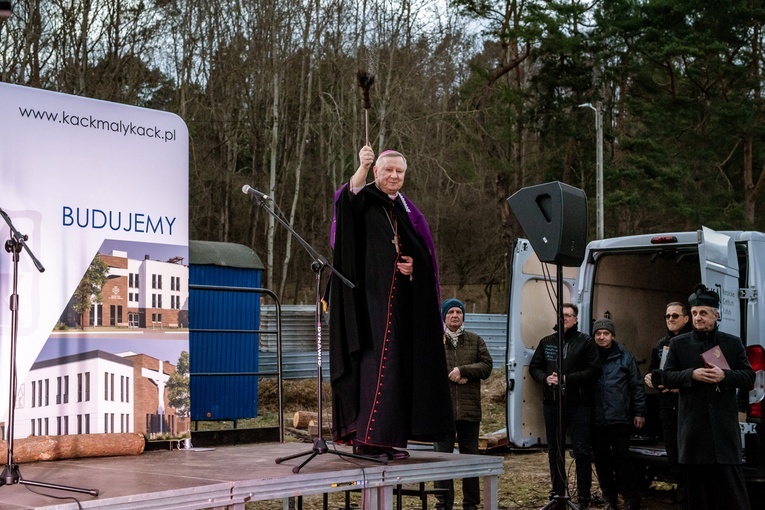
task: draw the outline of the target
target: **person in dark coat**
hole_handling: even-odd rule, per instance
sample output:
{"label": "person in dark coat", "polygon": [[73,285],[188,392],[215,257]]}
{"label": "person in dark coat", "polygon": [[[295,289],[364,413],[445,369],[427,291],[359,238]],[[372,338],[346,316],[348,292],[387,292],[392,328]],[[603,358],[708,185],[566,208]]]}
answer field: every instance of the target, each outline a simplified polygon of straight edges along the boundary
{"label": "person in dark coat", "polygon": [[686,498],[684,473],[679,464],[677,437],[678,411],[678,399],[679,389],[669,389],[661,385],[654,386],[652,379],[652,371],[664,368],[661,360],[666,360],[666,356],[669,351],[669,346],[671,339],[678,335],[692,331],[688,310],[685,304],[675,301],[667,304],[665,314],[667,334],[658,341],[651,354],[649,372],[644,376],[644,381],[647,387],[658,389],[659,415],[668,463],[676,483],[676,498],[678,502],[683,502]]}
{"label": "person in dark coat", "polygon": [[[486,379],[491,375],[493,361],[484,340],[478,335],[464,329],[464,304],[456,298],[449,298],[442,303],[441,311],[444,322],[444,349],[447,361],[448,377],[456,429],[456,438],[460,454],[478,454],[480,425],[482,415],[481,400],[481,380]],[[476,510],[480,502],[479,477],[463,479],[463,510]],[[434,487],[447,490],[445,495],[437,494],[437,509],[452,510],[454,501],[454,490],[453,479],[435,481]],[[453,453],[455,438],[452,436],[446,440],[434,443],[434,450],[439,452]]]}
{"label": "person in dark coat", "polygon": [[590,433],[591,408],[596,385],[601,373],[601,364],[596,345],[590,336],[578,331],[578,309],[575,304],[565,303],[562,310],[564,330],[563,341],[563,381],[558,377],[558,333],[544,337],[536,348],[529,366],[530,376],[543,386],[543,412],[545,423],[553,495],[563,497],[567,495],[567,489],[564,485],[564,452],[559,452],[558,439],[558,383],[563,382],[565,428],[571,433],[573,452],[576,465],[577,488],[579,509],[585,510],[589,507],[591,496],[591,456]]}
{"label": "person in dark coat", "polygon": [[[688,509],[729,509],[746,510],[750,508],[745,482],[741,470],[742,459],[740,429],[738,422],[737,391],[748,391],[754,383],[755,374],[748,360],[742,341],[738,337],[719,331],[718,324],[720,295],[700,284],[689,297],[694,332],[675,337],[671,342],[664,370],[651,373],[655,385],[658,380],[667,388],[679,388],[678,433],[679,461],[686,471]],[[724,362],[706,363],[701,354],[715,348],[721,353],[730,368],[719,368]]]}
{"label": "person in dark coat", "polygon": [[607,503],[606,509],[614,510],[618,508],[618,492],[622,493],[625,503],[625,510],[639,510],[641,501],[640,490],[635,469],[630,456],[629,446],[632,427],[640,429],[644,426],[647,409],[643,382],[634,357],[616,341],[615,325],[609,318],[595,320],[592,337],[597,345],[603,367],[601,377],[598,385],[597,402],[593,408],[591,438],[594,461],[600,486]]}
{"label": "person in dark coat", "polygon": [[398,152],[386,151],[380,154],[373,169],[374,181],[366,185],[367,174],[374,160],[374,153],[368,145],[359,151],[360,164],[350,182],[337,191],[331,241],[334,247],[333,267],[356,285],[352,288],[344,284],[333,270],[329,293],[330,318],[330,378],[333,402],[333,440],[339,444],[352,444],[357,454],[402,459],[410,456],[405,450],[408,440],[433,441],[454,435],[454,427],[442,339],[443,332],[439,306],[439,287],[434,247],[427,222],[417,208],[400,193],[407,170],[406,158]]}

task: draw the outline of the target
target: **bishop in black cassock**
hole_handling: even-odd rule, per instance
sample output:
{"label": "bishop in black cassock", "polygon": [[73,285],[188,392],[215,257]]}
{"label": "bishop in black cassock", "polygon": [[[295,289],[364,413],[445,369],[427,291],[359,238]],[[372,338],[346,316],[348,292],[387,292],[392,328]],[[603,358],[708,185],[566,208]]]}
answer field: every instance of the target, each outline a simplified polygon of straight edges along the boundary
{"label": "bishop in black cassock", "polygon": [[351,180],[338,191],[335,198],[335,219],[333,225],[334,267],[356,285],[352,290],[334,275],[330,288],[330,377],[333,393],[333,439],[339,444],[353,444],[359,454],[387,454],[389,458],[406,458],[407,454],[392,448],[405,447],[408,439],[430,441],[454,436],[454,428],[443,345],[443,328],[440,317],[437,267],[431,234],[424,217],[415,206],[399,192],[405,177],[406,161],[400,153],[387,151],[380,155],[374,168],[375,182],[364,184],[374,157],[372,149],[366,145],[359,153],[361,164]]}

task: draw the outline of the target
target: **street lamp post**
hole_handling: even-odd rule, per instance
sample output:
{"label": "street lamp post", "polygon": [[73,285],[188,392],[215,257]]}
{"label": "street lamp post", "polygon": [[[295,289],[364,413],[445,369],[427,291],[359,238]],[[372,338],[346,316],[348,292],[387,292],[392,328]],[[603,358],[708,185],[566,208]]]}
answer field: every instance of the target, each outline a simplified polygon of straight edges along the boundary
{"label": "street lamp post", "polygon": [[601,110],[590,103],[579,104],[578,107],[586,107],[592,109],[595,113],[596,135],[596,235],[597,239],[604,239],[604,211],[603,172],[603,142],[602,119],[602,114]]}

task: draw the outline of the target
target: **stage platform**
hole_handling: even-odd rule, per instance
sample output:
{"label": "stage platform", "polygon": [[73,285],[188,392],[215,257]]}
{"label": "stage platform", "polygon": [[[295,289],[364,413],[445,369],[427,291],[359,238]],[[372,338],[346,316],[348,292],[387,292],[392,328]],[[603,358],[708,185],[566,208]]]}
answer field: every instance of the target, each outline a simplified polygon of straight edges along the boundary
{"label": "stage platform", "polygon": [[[202,449],[145,452],[141,456],[79,459],[20,464],[19,470],[24,480],[99,490],[98,498],[83,494],[32,487],[35,491],[78,499],[83,508],[100,508],[125,510],[142,509],[202,509],[206,508],[243,510],[247,502],[288,498],[359,489],[361,493],[365,510],[393,509],[395,486],[402,484],[412,484],[450,478],[479,477],[483,479],[483,507],[487,509],[497,508],[498,475],[503,472],[503,456],[445,454],[424,450],[410,450],[411,458],[403,461],[391,461],[386,465],[328,454],[317,455],[296,475],[291,471],[308,457],[301,457],[276,464],[275,459],[311,450],[311,445],[302,443],[269,443]],[[78,508],[75,502],[32,493],[22,483],[0,487],[0,508],[7,510],[25,509],[74,510]],[[351,452],[350,447],[337,447],[338,451]]]}

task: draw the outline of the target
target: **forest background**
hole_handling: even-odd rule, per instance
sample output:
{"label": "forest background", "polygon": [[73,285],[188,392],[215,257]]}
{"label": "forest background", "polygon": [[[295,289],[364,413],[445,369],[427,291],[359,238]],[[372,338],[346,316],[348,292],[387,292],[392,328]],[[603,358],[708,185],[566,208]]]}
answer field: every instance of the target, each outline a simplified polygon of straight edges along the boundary
{"label": "forest background", "polygon": [[[313,303],[313,275],[308,254],[241,188],[245,183],[273,197],[297,232],[327,257],[333,193],[355,171],[358,149],[365,143],[365,113],[369,114],[369,137],[374,150],[400,149],[410,161],[405,192],[424,212],[433,231],[444,287],[450,295],[468,296],[476,312],[504,312],[507,263],[514,238],[524,235],[505,199],[524,186],[557,180],[585,190],[588,197],[590,240],[595,234],[596,116],[586,102],[603,112],[605,236],[710,228],[765,230],[762,190],[765,183],[765,133],[762,91],[764,0],[638,0],[216,0],[13,0],[13,16],[0,22],[0,79],[6,82],[177,113],[190,130],[190,239],[239,243],[253,248],[265,263],[264,286],[274,290],[284,303]],[[356,78],[359,70],[375,75],[367,113]]]}

